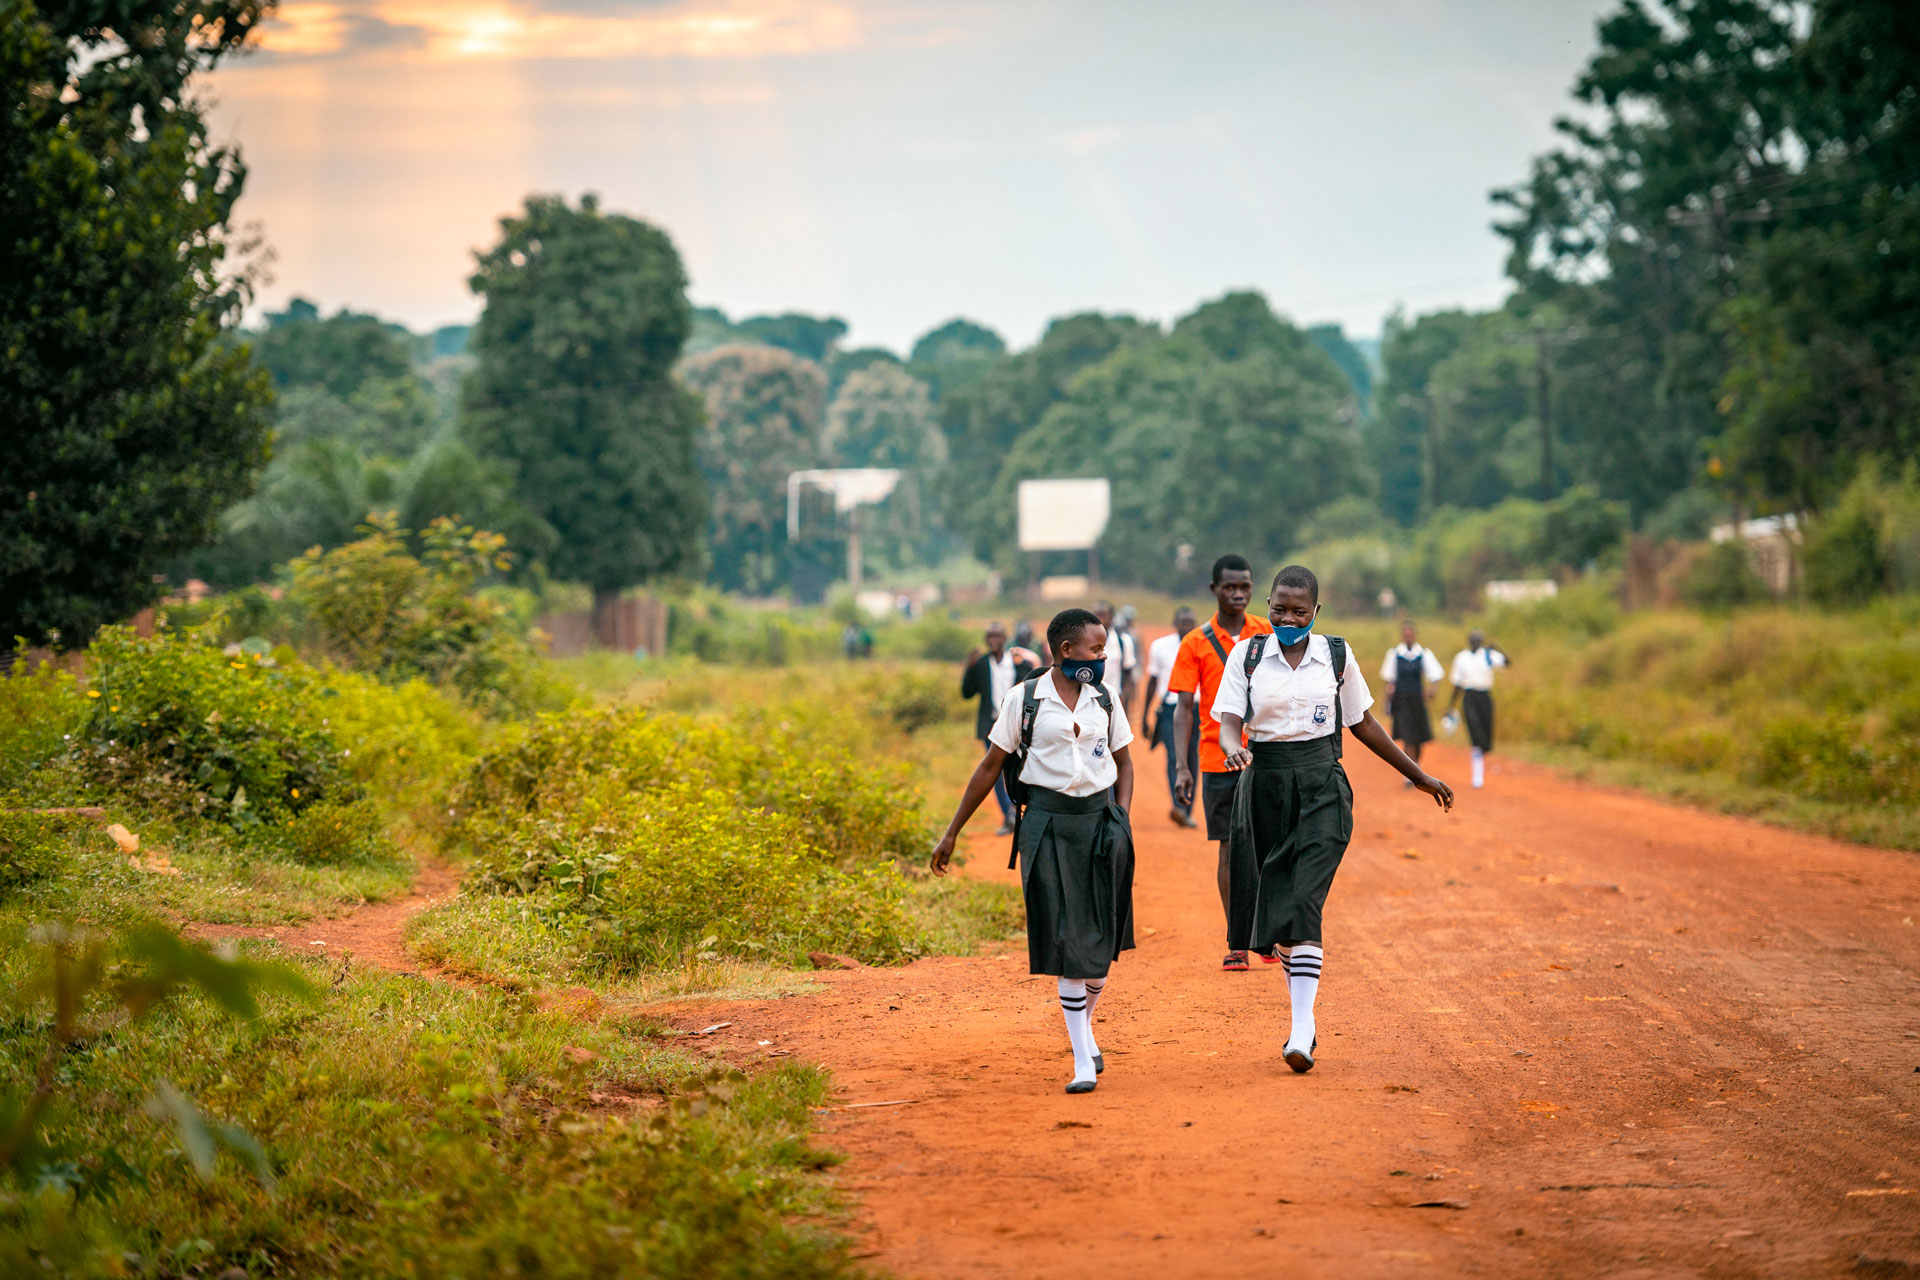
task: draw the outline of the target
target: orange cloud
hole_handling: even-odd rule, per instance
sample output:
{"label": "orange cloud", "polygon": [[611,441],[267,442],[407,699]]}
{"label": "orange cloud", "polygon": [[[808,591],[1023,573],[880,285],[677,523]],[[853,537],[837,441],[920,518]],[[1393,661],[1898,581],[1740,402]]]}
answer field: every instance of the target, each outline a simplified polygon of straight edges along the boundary
{"label": "orange cloud", "polygon": [[720,58],[802,55],[852,47],[864,34],[861,18],[852,5],[811,0],[689,0],[616,13],[542,8],[537,2],[443,3],[432,0],[371,0],[367,4],[329,3],[325,0],[289,0],[265,30],[262,48],[282,56],[315,57],[382,48],[436,61],[537,58],[688,57]]}

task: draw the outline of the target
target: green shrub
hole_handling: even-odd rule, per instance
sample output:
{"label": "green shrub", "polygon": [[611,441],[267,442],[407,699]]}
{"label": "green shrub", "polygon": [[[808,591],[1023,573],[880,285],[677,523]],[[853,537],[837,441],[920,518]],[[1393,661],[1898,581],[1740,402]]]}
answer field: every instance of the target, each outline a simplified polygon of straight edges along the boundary
{"label": "green shrub", "polygon": [[1768,589],[1754,569],[1749,551],[1741,540],[1733,539],[1724,542],[1707,544],[1698,549],[1678,577],[1677,587],[1681,600],[1700,608],[1725,613],[1739,606],[1762,603],[1769,598]]}
{"label": "green shrub", "polygon": [[76,824],[74,819],[0,809],[0,898],[55,874],[64,862],[68,836]]}
{"label": "green shrub", "polygon": [[407,535],[391,514],[372,516],[360,539],[325,552],[316,548],[292,563],[292,602],[304,610],[325,651],[344,666],[396,682],[419,678],[450,687],[477,705],[518,713],[567,704],[570,699],[540,663],[524,628],[516,624],[510,605],[475,590],[484,575],[511,566],[502,537],[439,518],[423,534],[425,552],[418,559],[408,550]]}
{"label": "green shrub", "polygon": [[937,673],[900,670],[891,674],[881,698],[886,716],[908,734],[951,720],[965,718],[968,705],[955,697],[953,680]]}
{"label": "green shrub", "polygon": [[1809,597],[1824,605],[1843,606],[1867,601],[1883,590],[1887,571],[1881,553],[1878,534],[1868,513],[1857,506],[1844,506],[1812,523],[1803,554],[1804,587]]}
{"label": "green shrub", "polygon": [[273,846],[287,856],[305,865],[333,865],[371,862],[394,857],[394,848],[377,807],[363,799],[348,802],[324,801],[305,808],[274,828],[272,835]]}
{"label": "green shrub", "polygon": [[306,714],[315,679],[309,668],[252,657],[229,656],[194,635],[163,635],[143,640],[125,627],[104,627],[90,650],[89,709],[75,744],[82,771],[99,784],[130,790],[182,812],[207,814],[240,824],[271,821],[352,788],[341,775],[342,754],[332,737]]}
{"label": "green shrub", "polygon": [[24,660],[18,660],[9,673],[0,676],[0,793],[15,791],[37,795],[39,777],[48,767],[62,760],[68,751],[72,735],[78,732],[87,715],[87,702],[72,675],[49,662],[29,671]]}
{"label": "green shrub", "polygon": [[896,960],[914,951],[901,878],[885,863],[842,872],[806,842],[802,825],[789,815],[742,809],[729,794],[680,782],[631,796],[625,804],[498,830],[475,883],[481,891],[529,894],[556,889],[548,918],[580,936],[582,954],[608,972],[633,972],[726,953],[800,963],[811,948],[845,952],[875,963]]}

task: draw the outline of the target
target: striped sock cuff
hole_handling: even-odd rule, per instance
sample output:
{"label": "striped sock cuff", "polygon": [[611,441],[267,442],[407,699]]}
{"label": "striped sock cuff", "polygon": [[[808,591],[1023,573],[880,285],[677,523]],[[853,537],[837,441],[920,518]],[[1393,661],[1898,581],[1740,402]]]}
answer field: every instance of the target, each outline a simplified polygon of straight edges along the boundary
{"label": "striped sock cuff", "polygon": [[1084,1010],[1087,1004],[1086,997],[1078,997],[1060,996],[1060,1003],[1063,1009],[1076,1012]]}

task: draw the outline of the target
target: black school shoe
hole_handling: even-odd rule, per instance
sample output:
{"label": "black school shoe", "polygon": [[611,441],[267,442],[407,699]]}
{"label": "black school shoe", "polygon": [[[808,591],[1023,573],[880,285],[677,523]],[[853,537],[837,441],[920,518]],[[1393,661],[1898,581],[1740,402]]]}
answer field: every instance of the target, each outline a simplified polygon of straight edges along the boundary
{"label": "black school shoe", "polygon": [[1069,1094],[1082,1094],[1089,1093],[1095,1090],[1098,1081],[1076,1081],[1069,1082],[1064,1091]]}
{"label": "black school shoe", "polygon": [[1315,1062],[1312,1052],[1317,1046],[1317,1034],[1308,1051],[1302,1051],[1291,1048],[1283,1052],[1283,1060],[1295,1073],[1303,1074],[1311,1070]]}
{"label": "black school shoe", "polygon": [[1093,1058],[1096,1071],[1096,1077],[1104,1072],[1104,1056],[1101,1054],[1095,1054]]}

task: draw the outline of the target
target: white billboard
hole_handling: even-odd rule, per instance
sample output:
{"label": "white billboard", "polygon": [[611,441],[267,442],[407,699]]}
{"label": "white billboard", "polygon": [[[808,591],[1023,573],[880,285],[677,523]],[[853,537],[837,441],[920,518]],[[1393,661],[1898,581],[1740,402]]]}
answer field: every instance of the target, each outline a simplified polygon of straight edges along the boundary
{"label": "white billboard", "polygon": [[1022,480],[1018,487],[1018,540],[1021,551],[1085,550],[1094,547],[1104,530],[1110,514],[1110,482],[1104,478]]}

